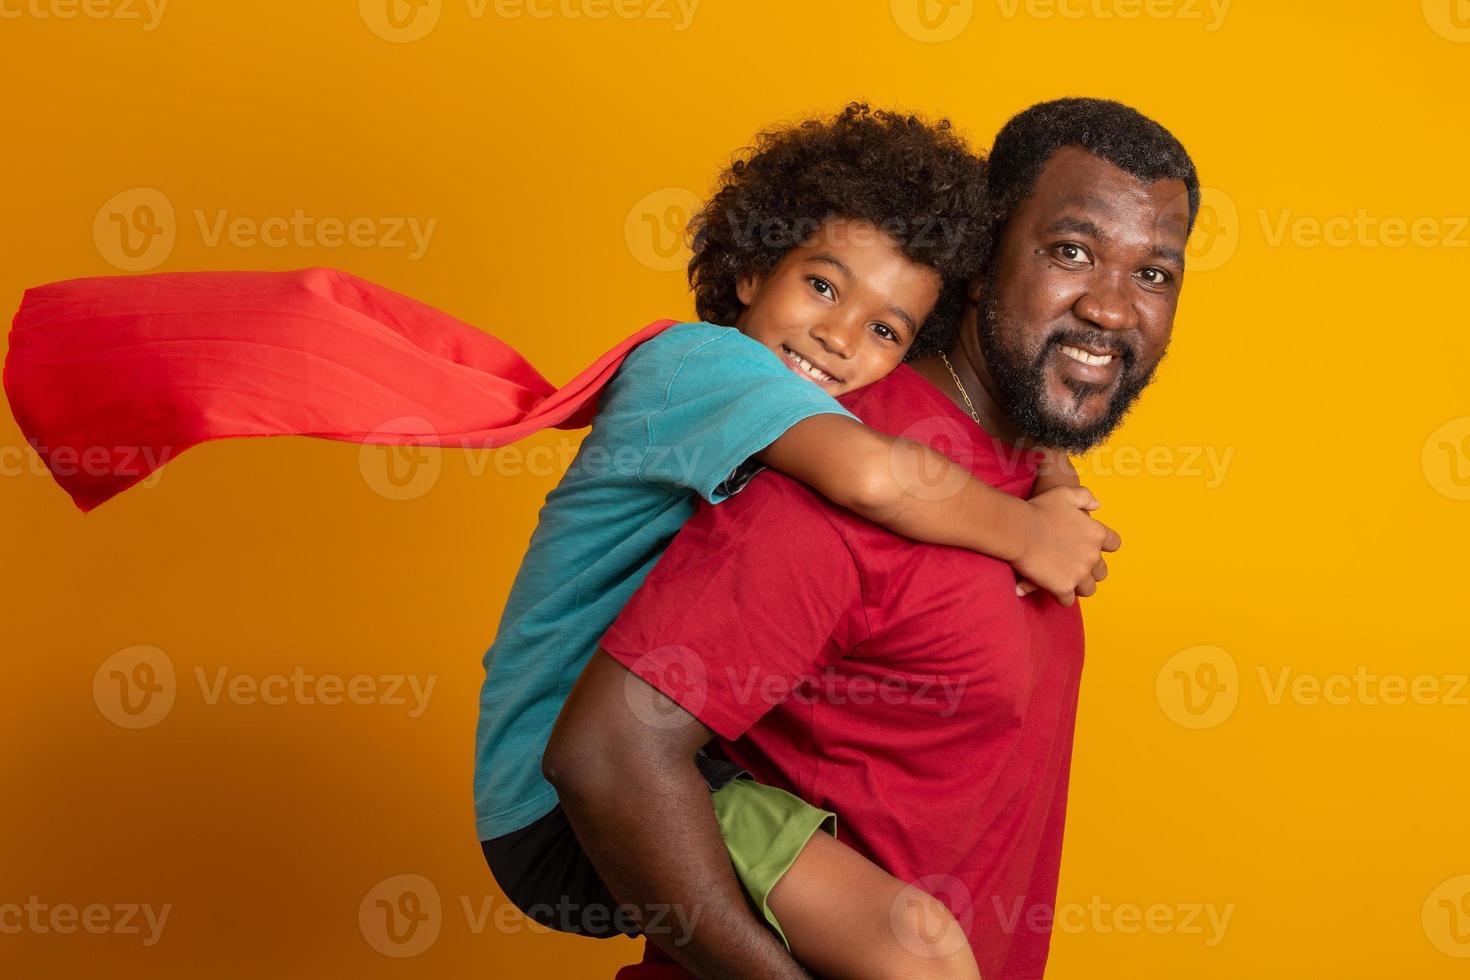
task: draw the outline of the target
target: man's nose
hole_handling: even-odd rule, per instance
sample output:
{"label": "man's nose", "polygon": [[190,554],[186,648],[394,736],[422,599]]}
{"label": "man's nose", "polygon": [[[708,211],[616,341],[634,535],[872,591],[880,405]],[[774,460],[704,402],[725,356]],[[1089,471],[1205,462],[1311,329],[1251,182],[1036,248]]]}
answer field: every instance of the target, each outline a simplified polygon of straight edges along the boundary
{"label": "man's nose", "polygon": [[1105,330],[1116,330],[1127,329],[1137,326],[1137,311],[1129,294],[1129,284],[1127,275],[1119,274],[1095,277],[1074,305],[1074,313],[1081,319]]}

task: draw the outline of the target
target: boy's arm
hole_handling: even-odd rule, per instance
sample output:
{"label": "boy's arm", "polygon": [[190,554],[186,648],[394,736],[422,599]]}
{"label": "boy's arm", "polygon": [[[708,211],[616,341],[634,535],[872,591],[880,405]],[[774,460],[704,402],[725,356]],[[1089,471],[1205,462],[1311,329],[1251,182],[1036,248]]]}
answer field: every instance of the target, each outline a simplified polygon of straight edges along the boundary
{"label": "boy's arm", "polygon": [[1080,478],[1073,464],[1066,454],[1052,449],[1042,449],[1042,457],[1037,466],[1037,476],[1031,495],[1032,500],[1050,490],[1060,487],[1080,487]]}
{"label": "boy's arm", "polygon": [[798,422],[758,455],[765,464],[807,484],[829,500],[916,541],[967,548],[1009,562],[1026,578],[1055,595],[1066,606],[1079,594],[1090,595],[1096,590],[1093,575],[1103,552],[1116,550],[1121,543],[1116,533],[1087,514],[1098,503],[1086,489],[1076,485],[1059,486],[1031,501],[1021,500],[985,484],[944,455],[914,441],[881,433],[846,415],[819,414]]}
{"label": "boy's arm", "polygon": [[772,933],[756,918],[735,875],[714,812],[711,794],[694,763],[695,752],[714,736],[709,728],[601,649],[597,651],[576,682],[560,715],[543,758],[543,773],[555,787],[570,824],[597,871],[619,902],[636,906],[640,922],[661,921],[664,928],[650,927],[647,937],[698,977],[715,980],[755,977],[796,980],[809,977]]}

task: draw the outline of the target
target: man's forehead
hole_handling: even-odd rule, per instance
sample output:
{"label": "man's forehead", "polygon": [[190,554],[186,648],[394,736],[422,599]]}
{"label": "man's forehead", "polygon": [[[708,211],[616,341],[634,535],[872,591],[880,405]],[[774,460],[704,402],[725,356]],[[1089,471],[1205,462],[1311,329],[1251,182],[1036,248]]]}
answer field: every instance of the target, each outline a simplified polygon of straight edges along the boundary
{"label": "man's forehead", "polygon": [[1182,180],[1164,179],[1148,182],[1140,180],[1112,163],[1079,147],[1068,146],[1057,150],[1044,166],[1022,207],[1031,211],[1034,220],[1046,222],[1067,214],[1088,215],[1110,220],[1145,219],[1161,231],[1184,235],[1188,222],[1188,195]]}

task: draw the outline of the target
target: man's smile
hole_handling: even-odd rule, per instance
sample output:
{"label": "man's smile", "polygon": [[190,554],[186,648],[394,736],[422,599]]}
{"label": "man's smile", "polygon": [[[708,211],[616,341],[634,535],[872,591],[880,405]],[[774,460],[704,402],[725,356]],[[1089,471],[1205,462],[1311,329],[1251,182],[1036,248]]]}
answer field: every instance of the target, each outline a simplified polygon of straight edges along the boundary
{"label": "man's smile", "polygon": [[1050,351],[1055,353],[1054,362],[1056,369],[1063,379],[1096,389],[1112,386],[1118,379],[1127,360],[1123,353],[1101,345],[1083,342],[1066,343],[1056,340],[1050,346]]}
{"label": "man's smile", "polygon": [[1061,352],[1066,355],[1085,364],[1100,366],[1110,364],[1113,358],[1113,354],[1093,354],[1081,349],[1064,344],[1060,346]]}

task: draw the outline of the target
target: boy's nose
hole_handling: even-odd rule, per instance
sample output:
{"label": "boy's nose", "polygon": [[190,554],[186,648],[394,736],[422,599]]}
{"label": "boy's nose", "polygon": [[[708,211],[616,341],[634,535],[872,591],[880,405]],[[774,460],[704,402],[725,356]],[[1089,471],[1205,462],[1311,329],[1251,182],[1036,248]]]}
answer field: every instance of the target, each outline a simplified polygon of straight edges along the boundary
{"label": "boy's nose", "polygon": [[863,328],[862,322],[856,318],[823,319],[812,325],[810,334],[828,353],[838,357],[849,358],[855,349]]}

